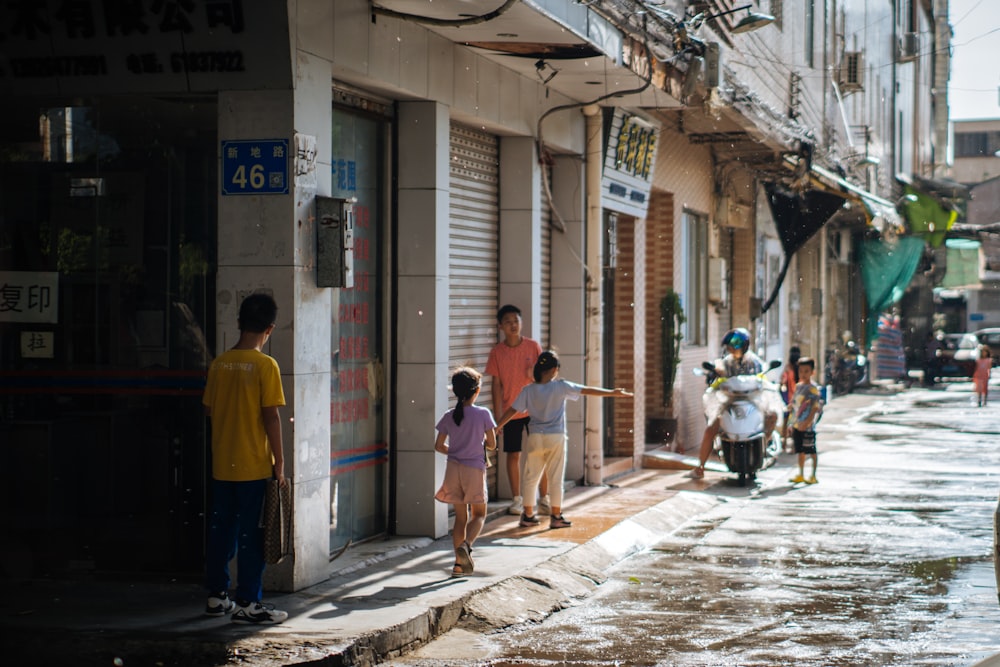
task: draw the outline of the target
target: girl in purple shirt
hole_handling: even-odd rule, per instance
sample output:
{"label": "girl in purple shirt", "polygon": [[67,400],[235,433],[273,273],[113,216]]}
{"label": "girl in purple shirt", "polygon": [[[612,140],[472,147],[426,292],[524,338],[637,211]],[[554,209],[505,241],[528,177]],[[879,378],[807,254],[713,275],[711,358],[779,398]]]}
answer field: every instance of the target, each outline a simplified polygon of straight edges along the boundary
{"label": "girl in purple shirt", "polygon": [[495,432],[496,425],[491,410],[474,405],[481,388],[481,374],[472,368],[465,367],[457,370],[451,378],[453,391],[458,399],[456,407],[446,412],[437,423],[437,437],[433,449],[448,456],[444,480],[435,496],[436,500],[454,505],[455,515],[453,538],[456,561],[452,572],[452,576],[462,576],[473,573],[474,563],[471,557],[472,545],[482,530],[487,508],[486,455],[484,449],[496,450]]}

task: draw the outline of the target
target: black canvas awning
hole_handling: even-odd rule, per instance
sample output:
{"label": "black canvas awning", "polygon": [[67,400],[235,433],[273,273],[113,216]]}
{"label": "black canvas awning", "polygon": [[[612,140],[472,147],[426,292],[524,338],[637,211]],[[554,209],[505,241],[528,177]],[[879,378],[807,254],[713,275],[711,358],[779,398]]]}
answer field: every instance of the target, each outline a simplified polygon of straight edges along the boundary
{"label": "black canvas awning", "polygon": [[776,184],[765,184],[765,189],[778,232],[781,243],[786,255],[790,256],[800,248],[839,210],[843,207],[846,197],[817,189],[797,193],[783,188]]}
{"label": "black canvas awning", "polygon": [[760,310],[762,314],[767,312],[776,298],[783,283],[791,258],[835,213],[842,208],[847,198],[841,195],[818,189],[814,189],[799,193],[787,189],[776,183],[766,183],[764,187],[766,192],[785,257],[781,270],[771,294]]}

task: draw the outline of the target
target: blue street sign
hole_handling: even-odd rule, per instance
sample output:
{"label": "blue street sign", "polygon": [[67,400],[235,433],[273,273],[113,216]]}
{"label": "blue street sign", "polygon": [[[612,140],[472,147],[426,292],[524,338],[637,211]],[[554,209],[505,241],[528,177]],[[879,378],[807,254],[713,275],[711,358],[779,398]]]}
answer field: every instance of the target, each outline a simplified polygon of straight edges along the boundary
{"label": "blue street sign", "polygon": [[222,195],[267,194],[287,194],[289,190],[288,168],[289,158],[288,141],[283,139],[276,140],[248,140],[222,141]]}

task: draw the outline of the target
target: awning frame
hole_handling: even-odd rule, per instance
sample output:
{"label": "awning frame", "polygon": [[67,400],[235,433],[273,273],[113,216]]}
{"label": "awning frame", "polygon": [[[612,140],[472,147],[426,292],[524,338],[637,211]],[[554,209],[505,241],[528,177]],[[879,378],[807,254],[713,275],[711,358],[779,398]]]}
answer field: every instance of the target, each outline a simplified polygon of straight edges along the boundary
{"label": "awning frame", "polygon": [[834,172],[817,165],[811,165],[810,170],[814,180],[819,186],[844,195],[850,200],[860,205],[864,211],[867,223],[880,232],[886,232],[886,226],[900,230],[904,228],[903,219],[899,214],[894,203],[851,183]]}

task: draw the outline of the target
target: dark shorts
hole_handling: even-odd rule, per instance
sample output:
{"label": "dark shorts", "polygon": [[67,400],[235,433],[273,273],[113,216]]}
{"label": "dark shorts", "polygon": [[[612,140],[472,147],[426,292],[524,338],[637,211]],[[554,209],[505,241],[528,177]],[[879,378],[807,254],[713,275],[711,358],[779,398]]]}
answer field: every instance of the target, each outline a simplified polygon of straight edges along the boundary
{"label": "dark shorts", "polygon": [[518,419],[513,419],[504,424],[503,429],[503,451],[509,453],[522,452],[522,436],[529,431],[528,425],[531,417],[525,417]]}
{"label": "dark shorts", "polygon": [[814,455],[817,454],[816,443],[816,431],[800,431],[796,429],[792,429],[792,433],[795,453],[808,454]]}

